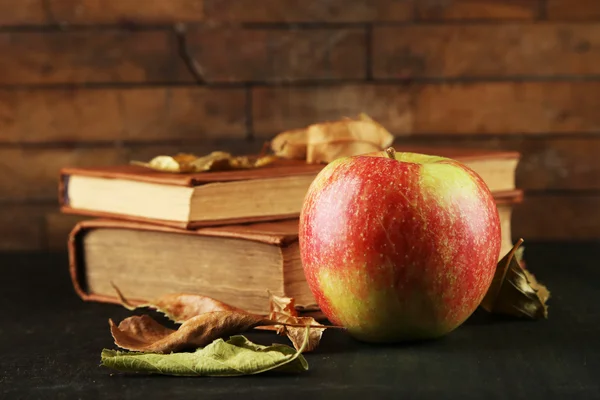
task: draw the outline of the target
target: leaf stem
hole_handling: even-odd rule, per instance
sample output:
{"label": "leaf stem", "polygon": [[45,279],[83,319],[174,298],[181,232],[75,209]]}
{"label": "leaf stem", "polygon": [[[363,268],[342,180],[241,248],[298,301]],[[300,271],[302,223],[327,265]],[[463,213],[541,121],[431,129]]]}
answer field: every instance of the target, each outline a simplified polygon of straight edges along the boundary
{"label": "leaf stem", "polygon": [[[337,329],[344,329],[346,328],[342,326],[332,325],[318,325],[302,324],[286,323],[273,320],[272,319],[273,324],[270,326],[283,325],[281,326],[292,327],[301,327],[299,328],[306,327],[313,328],[332,329],[330,328]],[[256,327],[260,327],[262,325],[260,325]],[[265,325],[263,326],[267,326],[269,325]]]}

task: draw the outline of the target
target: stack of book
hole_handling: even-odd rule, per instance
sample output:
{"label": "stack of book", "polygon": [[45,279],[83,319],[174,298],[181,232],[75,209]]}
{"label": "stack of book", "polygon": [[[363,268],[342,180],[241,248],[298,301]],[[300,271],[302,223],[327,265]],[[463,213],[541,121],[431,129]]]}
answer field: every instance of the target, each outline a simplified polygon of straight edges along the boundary
{"label": "stack of book", "polygon": [[[304,197],[309,185],[323,166],[292,160],[279,160],[272,164],[258,169],[175,174],[132,165],[98,168],[65,168],[61,170],[59,196],[62,212],[94,217],[81,222],[74,227],[69,237],[70,272],[75,290],[83,300],[117,303],[113,283],[132,301],[145,302],[167,293],[184,292],[206,295],[259,314],[268,312],[268,290],[276,294],[294,297],[298,306],[314,310],[315,301],[305,280],[299,254],[298,235],[298,218]],[[522,192],[515,187],[515,171],[520,157],[519,153],[458,149],[397,147],[397,151],[410,151],[453,158],[469,166],[480,175],[492,191],[498,207],[502,232],[502,255],[512,247],[511,214],[513,205],[521,200]]]}

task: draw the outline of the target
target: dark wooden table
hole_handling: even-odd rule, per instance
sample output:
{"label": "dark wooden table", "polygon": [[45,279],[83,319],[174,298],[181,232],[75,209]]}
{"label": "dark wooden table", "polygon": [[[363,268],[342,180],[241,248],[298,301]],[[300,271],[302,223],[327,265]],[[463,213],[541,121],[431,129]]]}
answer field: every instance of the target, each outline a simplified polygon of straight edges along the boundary
{"label": "dark wooden table", "polygon": [[[124,374],[98,366],[102,348],[114,348],[108,328],[108,317],[119,320],[132,313],[117,306],[82,302],[73,292],[67,273],[67,257],[63,254],[5,254],[0,256],[0,310],[2,314],[0,329],[0,399],[106,398],[119,399],[175,398],[303,398],[459,398],[464,399],[599,398],[600,364],[600,243],[558,244],[526,243],[526,259],[529,267],[552,291],[549,320],[531,322],[490,317],[479,310],[460,328],[442,340],[406,345],[370,345],[354,341],[341,331],[327,331],[318,350],[306,355],[310,368],[308,372],[291,375],[268,374],[236,378],[185,378]],[[267,344],[277,340],[274,335],[263,332],[247,334],[253,340]]]}

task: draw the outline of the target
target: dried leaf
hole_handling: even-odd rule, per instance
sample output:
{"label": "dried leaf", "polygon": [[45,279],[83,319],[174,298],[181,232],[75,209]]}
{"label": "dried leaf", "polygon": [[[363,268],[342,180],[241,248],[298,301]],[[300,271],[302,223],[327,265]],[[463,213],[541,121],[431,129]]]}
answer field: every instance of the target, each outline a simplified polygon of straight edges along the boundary
{"label": "dried leaf", "polygon": [[395,138],[384,127],[363,113],[355,119],[346,118],[336,121],[313,124],[306,128],[283,132],[276,136],[271,143],[272,149],[279,157],[299,159],[305,158],[308,163],[330,162],[337,158],[372,152],[381,150],[391,145]]}
{"label": "dried leaf", "polygon": [[546,287],[538,282],[532,274],[521,266],[515,256],[519,247],[522,243],[524,239],[520,239],[515,245],[512,250],[499,261],[496,272],[489,289],[481,304],[485,310],[491,313],[502,314],[533,319],[547,318],[548,314],[548,309],[546,303],[550,296],[550,293]]}
{"label": "dried leaf", "polygon": [[[286,324],[299,325],[303,326],[308,325],[318,325],[318,323],[313,317],[299,317],[295,306],[295,302],[293,298],[273,295],[270,291],[269,293],[270,308],[271,312],[269,316],[271,320]],[[277,334],[288,337],[296,349],[299,349],[303,342],[303,329],[296,326],[277,325],[273,326],[258,327],[259,329],[276,330]],[[315,328],[311,329],[308,344],[305,351],[311,351],[315,349],[320,342],[325,327],[321,328]]]}
{"label": "dried leaf", "polygon": [[[302,355],[305,345],[296,351],[288,346],[277,344],[269,346],[264,346],[252,343],[243,336],[233,336],[227,342],[219,338],[204,348],[191,353],[152,354],[123,352],[104,349],[101,358],[103,366],[122,371],[150,373],[181,376],[235,376],[256,374],[271,370],[285,372],[300,372],[308,370],[308,363]],[[304,345],[308,344],[309,327],[305,331]]]}
{"label": "dried leaf", "polygon": [[272,325],[276,323],[262,316],[246,313],[222,311],[216,311],[199,315],[188,320],[181,325],[178,330],[173,330],[163,326],[147,315],[130,317],[124,320],[117,326],[113,321],[109,320],[112,335],[117,346],[128,350],[158,353],[167,353],[174,352],[202,347],[219,338],[240,333],[259,325]]}
{"label": "dried leaf", "polygon": [[293,298],[283,296],[279,296],[272,294],[269,290],[269,298],[270,310],[273,314],[273,312],[285,314],[292,316],[298,316],[295,306],[295,299]]}
{"label": "dried leaf", "polygon": [[[184,326],[185,322],[207,313],[222,311],[239,315],[243,314],[269,322],[248,327],[235,333],[254,327],[261,330],[273,330],[278,334],[289,338],[297,350],[302,343],[302,328],[307,325],[313,326],[306,351],[312,351],[318,346],[324,330],[330,326],[320,325],[314,317],[299,317],[293,298],[274,295],[269,291],[270,313],[268,321],[265,317],[252,314],[209,297],[192,294],[167,294],[147,304],[133,305],[125,297],[113,282],[113,286],[122,305],[130,310],[146,307],[152,308],[162,313],[174,322],[184,323],[180,329]],[[152,351],[150,350],[141,350],[139,346],[144,346],[150,343],[155,343],[176,332],[161,325],[148,316],[127,318],[117,327],[110,321],[112,333],[116,344],[120,347],[137,351]],[[216,318],[206,320],[196,319],[195,323],[199,325],[217,322],[229,325],[233,320],[222,321]],[[186,336],[172,336],[170,340],[186,341],[198,332],[190,330]],[[230,333],[219,334],[216,328],[204,327],[208,329],[216,329],[212,332],[219,337]],[[195,327],[199,333],[202,326]],[[132,345],[137,347],[126,347]]]}
{"label": "dried leaf", "polygon": [[[311,317],[296,317],[280,313],[271,313],[269,317],[273,320],[281,323],[299,325],[308,325],[313,326],[318,325],[317,321]],[[277,333],[282,336],[287,336],[290,340],[296,349],[298,349],[302,346],[303,340],[303,328],[296,326],[280,325],[281,329],[277,329]],[[326,327],[319,328],[314,328],[310,329],[308,344],[305,349],[306,352],[314,350],[319,344],[323,333]]]}
{"label": "dried leaf", "polygon": [[194,317],[205,313],[219,311],[226,311],[245,312],[245,311],[217,300],[210,297],[194,294],[179,293],[177,294],[166,294],[148,303],[137,305],[131,304],[123,295],[116,285],[112,284],[122,305],[129,310],[148,307],[154,309],[163,314],[171,320],[177,323],[182,323]]}
{"label": "dried leaf", "polygon": [[271,141],[271,148],[276,155],[284,158],[293,159],[306,159],[307,140],[308,142],[307,133],[307,128],[286,131],[279,134]]}
{"label": "dried leaf", "polygon": [[311,144],[308,146],[307,155],[307,163],[328,163],[338,158],[367,153],[379,150],[378,146],[372,143],[367,142],[347,141],[339,141],[335,142],[330,142]]}
{"label": "dried leaf", "polygon": [[339,157],[348,156],[367,153],[383,149],[391,145],[394,138],[383,126],[373,120],[365,114],[360,114],[358,119],[343,119],[339,121],[330,122],[311,125],[308,129],[307,160],[308,163],[330,162]]}
{"label": "dried leaf", "polygon": [[131,164],[147,167],[156,170],[164,172],[185,173],[214,171],[238,169],[246,169],[263,167],[275,161],[277,157],[272,155],[259,157],[240,156],[234,157],[230,153],[219,151],[215,151],[205,156],[199,157],[192,154],[180,153],[174,156],[169,156],[163,155],[157,156],[148,162],[132,161]]}
{"label": "dried leaf", "polygon": [[[147,315],[128,317],[117,326],[113,321],[109,320],[110,329],[116,345],[124,349],[135,351],[158,353],[176,352],[205,346],[216,339],[240,333],[258,326],[266,326],[279,325],[284,322],[245,312],[225,311],[215,311],[196,316],[186,321],[176,330],[165,327]],[[329,327],[317,324],[310,326],[310,330],[324,329]],[[307,324],[300,325],[289,322],[296,327],[305,328]]]}

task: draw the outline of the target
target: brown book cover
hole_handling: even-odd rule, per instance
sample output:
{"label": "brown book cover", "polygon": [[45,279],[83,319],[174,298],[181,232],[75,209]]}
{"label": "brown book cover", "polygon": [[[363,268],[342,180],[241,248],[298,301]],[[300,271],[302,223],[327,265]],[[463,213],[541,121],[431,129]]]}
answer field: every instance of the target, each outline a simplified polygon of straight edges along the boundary
{"label": "brown book cover", "polygon": [[[317,173],[323,168],[324,164],[308,164],[302,161],[281,159],[270,165],[257,169],[178,174],[158,171],[135,165],[79,168],[69,167],[61,169],[59,184],[59,201],[62,212],[104,218],[115,218],[154,223],[186,229],[191,229],[208,226],[277,220],[298,217],[305,192]],[[398,150],[439,155],[462,161],[482,176],[492,191],[501,194],[514,189],[514,174],[520,153],[481,150],[426,147],[398,147]]]}
{"label": "brown book cover", "polygon": [[[268,312],[267,289],[276,294],[294,297],[298,305],[310,310],[315,308],[314,299],[304,278],[298,247],[298,219],[292,219],[274,222],[208,227],[192,230],[181,229],[160,225],[121,220],[92,219],[83,221],[76,225],[70,234],[68,243],[71,279],[76,292],[83,300],[113,303],[119,303],[110,282],[115,283],[132,302],[140,304],[151,300],[163,294],[178,292],[188,292],[206,295],[253,312]],[[512,245],[510,218],[513,204],[521,200],[521,190],[504,194],[498,206],[502,229],[502,250],[509,249]]]}

